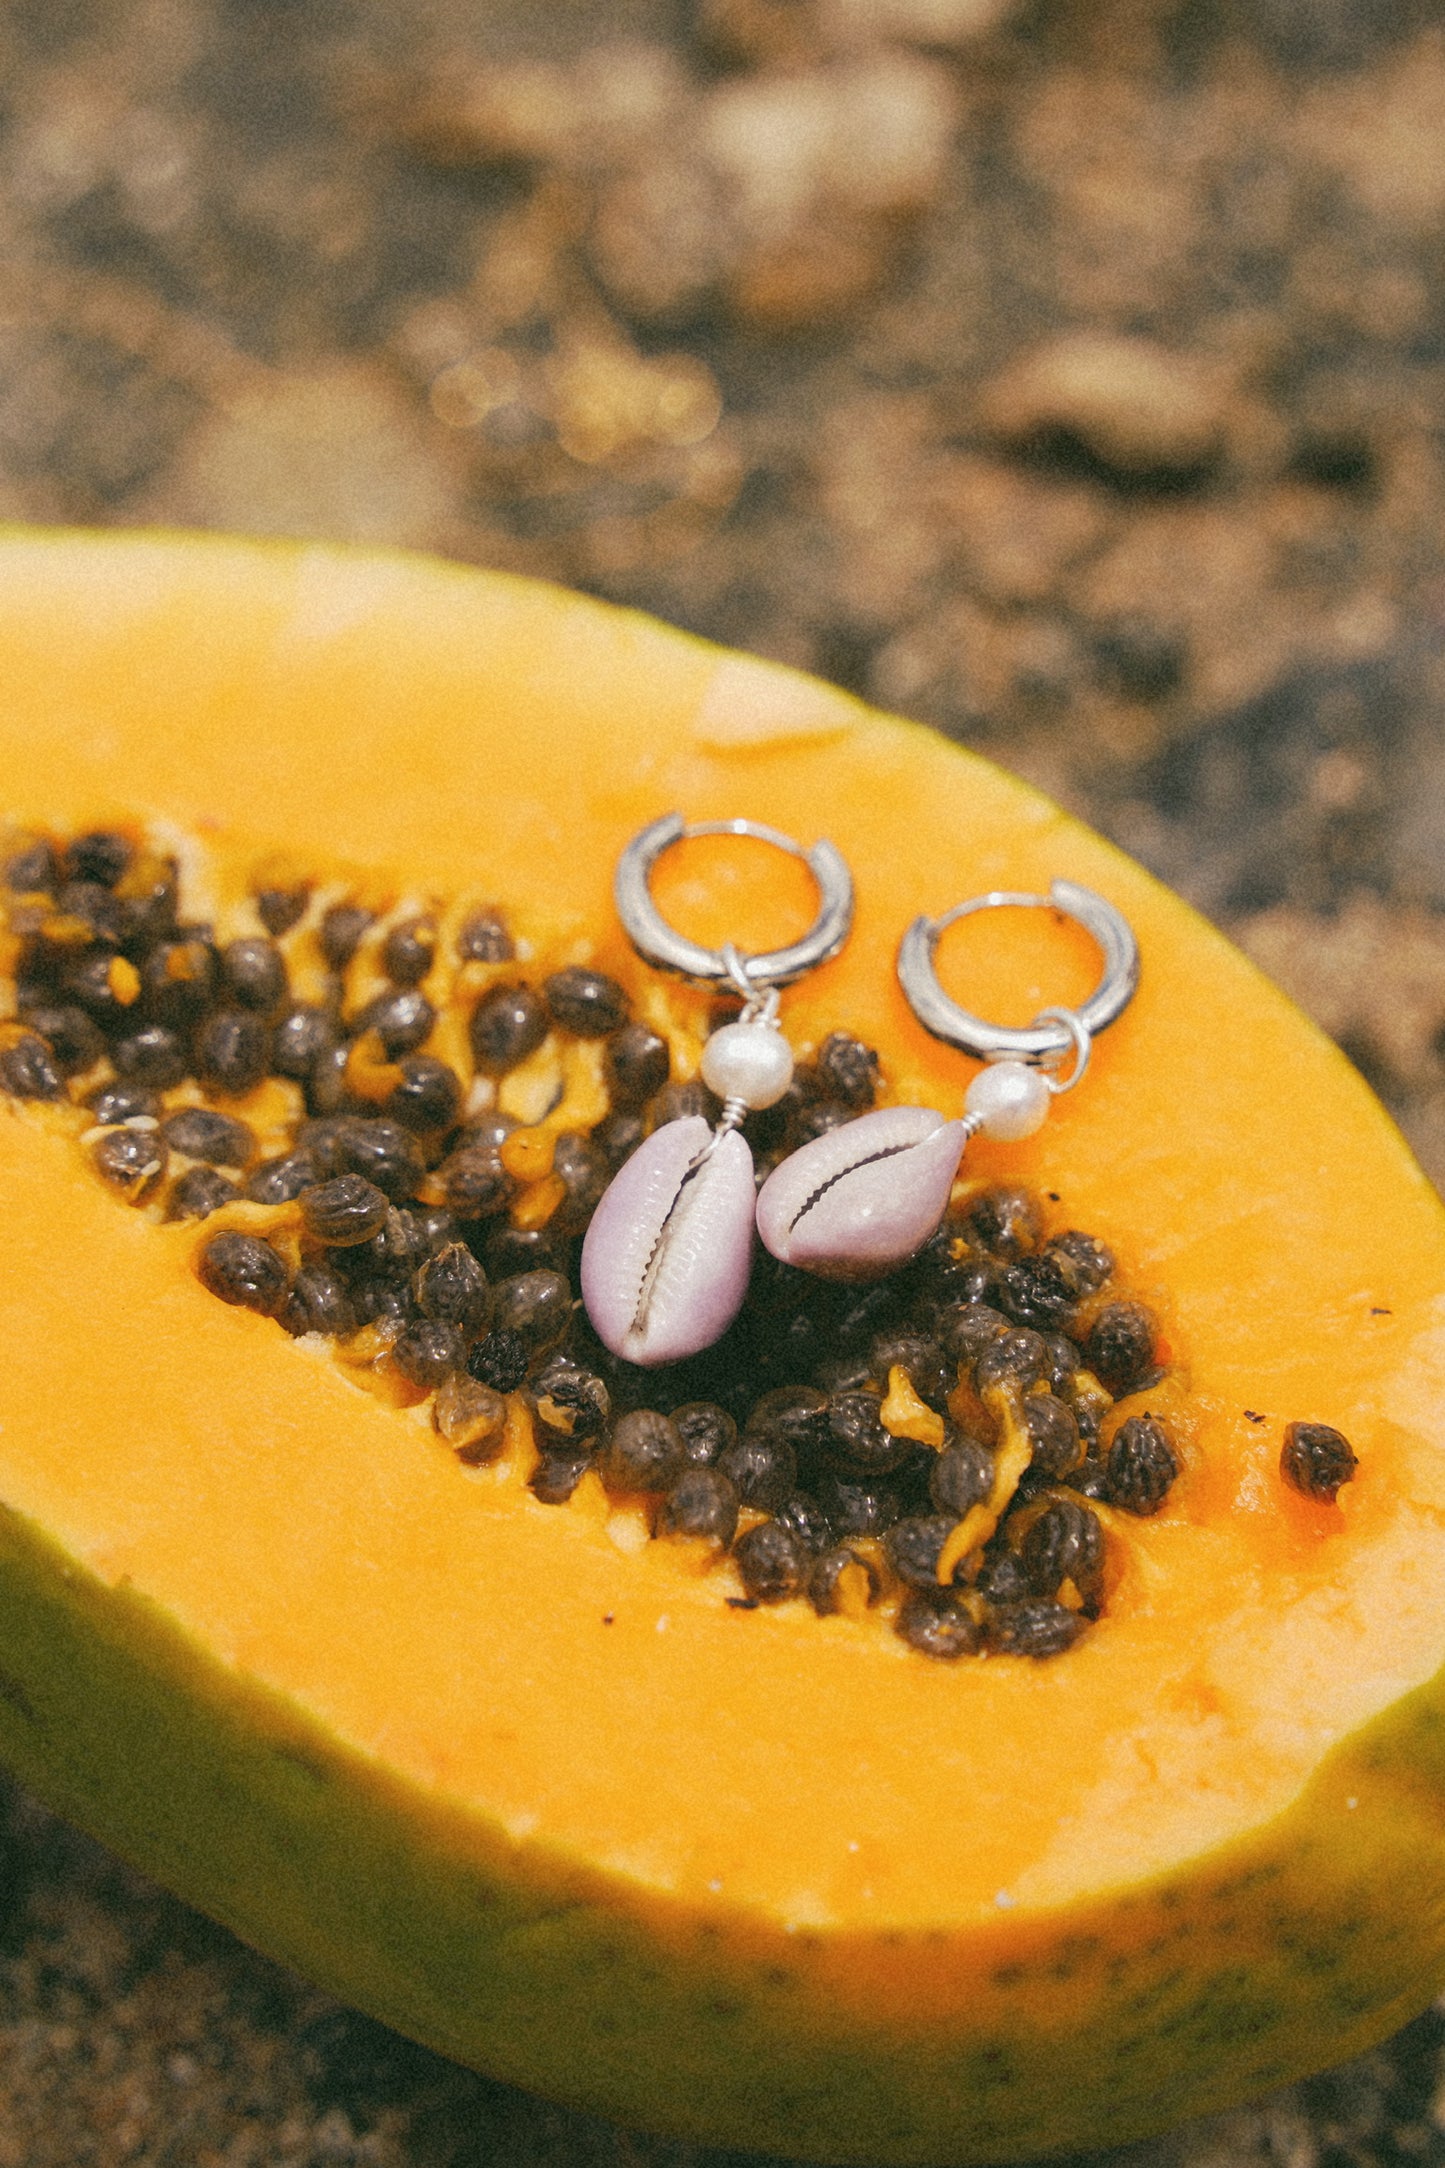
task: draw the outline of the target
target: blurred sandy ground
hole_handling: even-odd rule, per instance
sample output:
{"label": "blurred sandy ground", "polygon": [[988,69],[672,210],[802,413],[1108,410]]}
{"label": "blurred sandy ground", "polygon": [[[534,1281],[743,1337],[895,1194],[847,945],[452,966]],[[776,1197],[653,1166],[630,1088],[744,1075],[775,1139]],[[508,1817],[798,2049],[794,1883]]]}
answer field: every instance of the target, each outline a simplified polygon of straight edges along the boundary
{"label": "blurred sandy ground", "polygon": [[[561,579],[808,668],[940,727],[1032,777],[1136,852],[1232,931],[1338,1037],[1395,1109],[1435,1179],[1445,1181],[1445,30],[1420,0],[288,0],[10,0],[0,28],[0,511],[25,521],[162,522],[409,545]],[[71,1837],[29,1802],[6,1794],[10,1838],[0,1858],[0,2168],[237,2168],[359,2161],[385,2168],[702,2168],[704,2157],[560,2114],[446,2067],[307,1991]],[[1445,2160],[1435,2015],[1377,2056],[1265,2106],[1109,2160],[1181,2168],[1361,2168]]]}

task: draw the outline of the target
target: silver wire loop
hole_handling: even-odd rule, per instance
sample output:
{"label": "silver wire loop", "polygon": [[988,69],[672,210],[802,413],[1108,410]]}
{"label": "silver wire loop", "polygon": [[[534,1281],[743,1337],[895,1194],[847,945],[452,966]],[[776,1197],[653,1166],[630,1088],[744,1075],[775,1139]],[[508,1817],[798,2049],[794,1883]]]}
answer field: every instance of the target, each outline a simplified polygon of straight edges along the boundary
{"label": "silver wire loop", "polygon": [[[641,957],[655,966],[700,983],[728,986],[752,1003],[763,990],[789,985],[839,952],[851,927],[854,888],[847,865],[834,845],[822,839],[809,850],[773,828],[741,818],[688,825],[676,811],[654,820],[630,842],[620,857],[614,877],[614,898],[620,920]],[[685,938],[666,922],[655,903],[649,885],[651,870],[663,853],[682,840],[717,834],[745,836],[771,845],[805,861],[817,886],[821,905],[813,925],[798,941],[776,950],[744,955],[731,943],[716,951]]]}
{"label": "silver wire loop", "polygon": [[721,952],[727,968],[726,981],[744,1002],[738,1021],[761,1022],[779,1029],[780,996],[776,985],[762,986],[753,982],[749,976],[747,960],[734,943],[728,942]]}
{"label": "silver wire loop", "polygon": [[[904,932],[896,967],[903,991],[919,1021],[936,1037],[979,1060],[1015,1059],[1051,1069],[1074,1051],[1077,1065],[1067,1082],[1050,1084],[1056,1090],[1070,1089],[1082,1073],[1090,1040],[1120,1016],[1137,990],[1140,952],[1132,928],[1119,910],[1094,891],[1064,880],[1055,880],[1047,894],[995,891],[964,901],[934,920],[919,916]],[[1029,1026],[1017,1029],[994,1024],[963,1008],[944,992],[935,969],[936,946],[944,931],[958,919],[982,911],[1009,907],[1054,909],[1081,925],[1098,946],[1104,963],[1101,979],[1091,995],[1074,1010],[1044,1009]]]}
{"label": "silver wire loop", "polygon": [[1087,1070],[1091,1055],[1092,1039],[1076,1011],[1063,1006],[1053,1006],[1040,1011],[1033,1020],[1034,1026],[1049,1020],[1058,1020],[1069,1034],[1074,1056],[1074,1065],[1066,1077],[1058,1073],[1068,1053],[1043,1057],[1038,1064],[1049,1092],[1056,1096],[1070,1091],[1080,1082]]}

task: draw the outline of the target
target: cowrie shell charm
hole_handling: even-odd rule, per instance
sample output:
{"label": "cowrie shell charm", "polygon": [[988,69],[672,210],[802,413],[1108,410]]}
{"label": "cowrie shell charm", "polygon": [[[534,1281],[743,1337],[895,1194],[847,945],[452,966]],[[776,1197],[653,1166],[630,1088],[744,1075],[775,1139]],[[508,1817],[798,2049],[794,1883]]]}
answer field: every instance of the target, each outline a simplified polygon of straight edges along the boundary
{"label": "cowrie shell charm", "polygon": [[702,1116],[691,1116],[659,1127],[627,1160],[601,1199],[587,1230],[581,1258],[581,1286],[585,1308],[600,1339],[614,1354],[643,1367],[683,1359],[714,1343],[734,1320],[746,1292],[751,1264],[755,1190],[751,1151],[736,1129],[716,1133]]}
{"label": "cowrie shell charm", "polygon": [[949,1121],[932,1109],[905,1106],[876,1110],[821,1136],[784,1159],[763,1184],[756,1205],[757,1230],[768,1251],[781,1260],[826,1278],[877,1278],[905,1261],[928,1239],[941,1220],[970,1128],[964,1120]]}

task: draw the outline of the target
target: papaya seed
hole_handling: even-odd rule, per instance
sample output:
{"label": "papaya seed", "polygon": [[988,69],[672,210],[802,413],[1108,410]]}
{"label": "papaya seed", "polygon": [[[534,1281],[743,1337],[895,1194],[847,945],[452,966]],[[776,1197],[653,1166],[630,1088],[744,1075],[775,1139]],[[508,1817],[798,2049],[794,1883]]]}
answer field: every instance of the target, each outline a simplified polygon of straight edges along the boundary
{"label": "papaya seed", "polygon": [[1286,1482],[1305,1495],[1332,1504],[1340,1488],[1353,1477],[1359,1461],[1348,1441],[1337,1429],[1323,1423],[1294,1422],[1286,1427],[1280,1460],[1281,1472]]}

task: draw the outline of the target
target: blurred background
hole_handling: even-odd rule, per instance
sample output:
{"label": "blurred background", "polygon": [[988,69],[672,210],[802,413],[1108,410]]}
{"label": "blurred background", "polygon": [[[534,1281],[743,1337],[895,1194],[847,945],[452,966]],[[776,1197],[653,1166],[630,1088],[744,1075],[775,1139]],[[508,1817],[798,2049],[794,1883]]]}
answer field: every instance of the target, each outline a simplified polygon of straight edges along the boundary
{"label": "blurred background", "polygon": [[[1334,1034],[1391,1105],[1435,1180],[1445,1175],[1445,31],[1432,0],[9,0],[0,15],[0,518],[185,525],[412,546],[564,581],[810,670],[940,728],[1024,773],[1125,845],[1221,923]],[[456,2070],[303,1988],[0,1786],[0,2168],[313,2168],[723,2168],[724,2159],[564,2114]],[[1255,2108],[1107,2158],[1113,2168],[1379,2168],[1445,2161],[1445,2019],[1432,2012],[1378,2054]]]}

